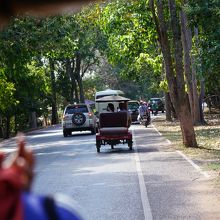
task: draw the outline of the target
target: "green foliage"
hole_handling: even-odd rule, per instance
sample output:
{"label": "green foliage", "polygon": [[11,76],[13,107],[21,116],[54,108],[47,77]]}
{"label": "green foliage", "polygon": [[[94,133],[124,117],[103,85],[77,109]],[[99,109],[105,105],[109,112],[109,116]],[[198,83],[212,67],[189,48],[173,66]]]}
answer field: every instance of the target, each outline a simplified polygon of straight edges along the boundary
{"label": "green foliage", "polygon": [[[76,77],[83,77],[85,71],[87,73],[84,80],[85,98],[93,100],[95,91],[104,89],[108,87],[125,91],[126,95],[133,99],[147,99],[167,89],[167,84],[162,73],[162,57],[151,12],[148,7],[148,1],[144,0],[135,1],[127,0],[114,0],[107,3],[90,5],[77,14],[62,15],[44,18],[34,18],[30,17],[20,18],[14,18],[10,25],[0,33],[0,112],[5,118],[6,112],[11,116],[17,116],[13,123],[14,127],[20,118],[19,127],[26,126],[29,113],[34,110],[38,116],[42,114],[48,114],[48,106],[51,106],[51,99],[52,90],[50,78],[49,59],[55,63],[55,87],[57,93],[58,106],[71,99],[71,79],[66,70],[66,59],[71,60],[73,69],[75,65],[75,56],[79,53],[81,61],[80,65],[81,75]],[[220,85],[219,70],[219,43],[220,35],[219,20],[220,13],[218,0],[190,0],[186,8],[191,24],[199,26],[199,45],[194,45],[193,52],[196,58],[196,68],[206,79],[207,83],[206,87],[210,91],[218,90]],[[168,10],[165,14],[166,20],[169,20]],[[183,1],[178,1],[179,8]],[[88,77],[88,73],[92,73],[92,77]],[[108,63],[104,58],[107,57]]]}
{"label": "green foliage", "polygon": [[14,84],[10,82],[7,82],[7,79],[3,71],[4,70],[0,70],[0,114],[5,113],[10,106],[14,107],[17,103],[14,97],[15,87],[14,89]]}
{"label": "green foliage", "polygon": [[99,87],[101,83],[99,82],[101,81],[99,77],[98,76],[96,77],[90,77],[86,79],[85,78],[83,82],[84,84],[85,95],[86,99],[91,100],[95,101],[94,100],[94,96],[97,90],[98,91],[103,89],[101,86],[101,88]]}
{"label": "green foliage", "polygon": [[202,74],[205,79],[207,92],[213,94],[217,93],[218,95],[220,92],[220,77],[219,73],[220,67],[219,59],[220,55],[220,1],[216,0],[190,0],[185,8],[190,21],[190,25],[193,27],[198,27],[198,36],[195,36],[195,41],[197,44],[194,48],[194,52],[197,56],[197,63],[196,67],[198,71]]}
{"label": "green foliage", "polygon": [[113,1],[102,8],[102,13],[100,17],[99,24],[101,29],[104,33],[108,40],[108,46],[107,57],[112,64],[120,68],[119,73],[123,76],[140,84],[140,87],[145,88],[142,92],[150,94],[158,91],[160,79],[162,78],[161,74],[162,70],[162,59],[160,49],[158,45],[157,37],[155,28],[147,2],[143,0],[135,1]]}
{"label": "green foliage", "polygon": [[163,91],[168,92],[169,91],[168,87],[168,83],[167,80],[163,80],[162,82],[161,80],[159,87],[160,85],[160,87]]}
{"label": "green foliage", "polygon": [[57,91],[59,91],[59,95],[61,96],[69,103],[71,99],[71,89],[70,78],[66,73],[63,66],[64,64],[57,70],[57,74],[56,87]]}
{"label": "green foliage", "polygon": [[[44,69],[40,68],[33,58],[38,54],[40,54],[39,48],[40,42],[35,31],[37,31],[33,19],[23,19],[15,18],[13,22],[5,29],[0,34],[0,68],[3,70],[4,74],[1,73],[0,78],[1,85],[4,89],[1,93],[1,110],[3,119],[7,116],[11,117],[16,116],[16,121],[10,125],[17,126],[17,129],[27,127],[29,114],[32,111],[38,111],[42,106],[41,100],[45,98],[47,91],[45,82],[46,78]],[[11,130],[15,130],[14,126]]]}

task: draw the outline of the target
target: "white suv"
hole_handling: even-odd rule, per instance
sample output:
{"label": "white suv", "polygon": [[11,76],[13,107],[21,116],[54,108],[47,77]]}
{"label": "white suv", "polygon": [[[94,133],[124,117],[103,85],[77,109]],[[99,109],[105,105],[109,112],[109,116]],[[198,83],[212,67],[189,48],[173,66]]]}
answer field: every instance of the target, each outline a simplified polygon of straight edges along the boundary
{"label": "white suv", "polygon": [[65,107],[65,108],[62,121],[63,132],[63,136],[66,137],[72,133],[74,131],[83,131],[90,130],[92,134],[95,134],[96,132],[96,117],[93,112],[90,106],[86,104],[70,104]]}

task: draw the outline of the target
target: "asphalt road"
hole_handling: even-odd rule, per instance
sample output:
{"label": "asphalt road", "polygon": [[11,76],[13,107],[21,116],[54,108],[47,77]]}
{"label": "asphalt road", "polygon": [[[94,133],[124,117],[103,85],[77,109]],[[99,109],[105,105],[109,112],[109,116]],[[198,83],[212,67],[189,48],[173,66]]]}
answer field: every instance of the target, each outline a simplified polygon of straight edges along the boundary
{"label": "asphalt road", "polygon": [[[95,144],[95,135],[91,135],[90,132],[74,132],[72,136],[65,138],[64,139],[60,125],[32,132],[27,136],[28,146],[33,148],[37,159],[37,163],[35,171],[36,175],[33,187],[33,192],[41,194],[49,194],[62,193],[71,196],[78,204],[86,215],[88,220],[116,220],[135,219],[140,220],[145,219],[149,220],[153,219],[157,220],[164,219],[220,219],[218,202],[210,190],[209,181],[210,177],[189,160],[180,152],[174,150],[170,145],[155,129],[151,124],[148,128],[138,124],[130,126],[133,133],[134,150],[130,151],[127,145],[117,145],[113,151],[109,145],[101,147],[101,152],[97,154]],[[14,139],[0,144],[1,150],[7,151],[13,151],[14,147]]]}

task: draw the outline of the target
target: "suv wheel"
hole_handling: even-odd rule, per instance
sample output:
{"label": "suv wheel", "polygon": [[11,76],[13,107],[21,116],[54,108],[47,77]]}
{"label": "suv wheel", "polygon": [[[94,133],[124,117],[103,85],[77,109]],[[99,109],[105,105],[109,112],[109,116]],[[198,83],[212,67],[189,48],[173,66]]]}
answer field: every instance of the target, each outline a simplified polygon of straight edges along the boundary
{"label": "suv wheel", "polygon": [[84,124],[86,120],[86,118],[84,114],[83,113],[79,113],[78,111],[78,113],[74,113],[72,117],[72,120],[73,124],[74,124],[79,126]]}
{"label": "suv wheel", "polygon": [[66,137],[68,136],[68,132],[65,130],[63,130],[63,136]]}
{"label": "suv wheel", "polygon": [[93,135],[96,134],[96,128],[92,128],[91,131],[92,136]]}

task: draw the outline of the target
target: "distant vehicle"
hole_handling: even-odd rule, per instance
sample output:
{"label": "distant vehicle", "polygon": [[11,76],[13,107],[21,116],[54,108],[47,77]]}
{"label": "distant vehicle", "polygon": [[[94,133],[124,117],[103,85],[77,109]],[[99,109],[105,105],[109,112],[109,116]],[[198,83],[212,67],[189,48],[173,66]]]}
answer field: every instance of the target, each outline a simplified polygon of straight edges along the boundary
{"label": "distant vehicle", "polygon": [[84,131],[89,130],[93,134],[97,133],[96,132],[96,117],[93,112],[91,108],[88,104],[81,103],[79,104],[70,104],[66,106],[63,115],[62,124],[63,132],[63,136],[66,137],[72,133],[74,131]]}
{"label": "distant vehicle", "polygon": [[131,114],[132,122],[135,122],[139,120],[137,120],[138,118],[139,112],[138,110],[140,105],[139,101],[135,100],[132,100],[128,101],[128,109]]}
{"label": "distant vehicle", "polygon": [[[104,102],[103,101],[99,102],[98,100],[99,100],[105,97],[110,96],[124,96],[124,92],[120,90],[117,90],[107,89],[105,90],[96,92],[95,97],[95,107],[97,112],[97,116],[101,113],[107,111],[106,106],[107,108],[107,104]],[[112,104],[113,103],[115,107],[115,110],[119,109],[118,108],[118,106],[119,102],[117,100],[113,100]]]}
{"label": "distant vehicle", "polygon": [[155,102],[156,106],[156,113],[159,111],[161,111],[163,114],[165,110],[165,105],[162,99],[163,98],[151,98],[149,101],[149,105],[150,111],[153,111],[152,106],[153,102]]}

